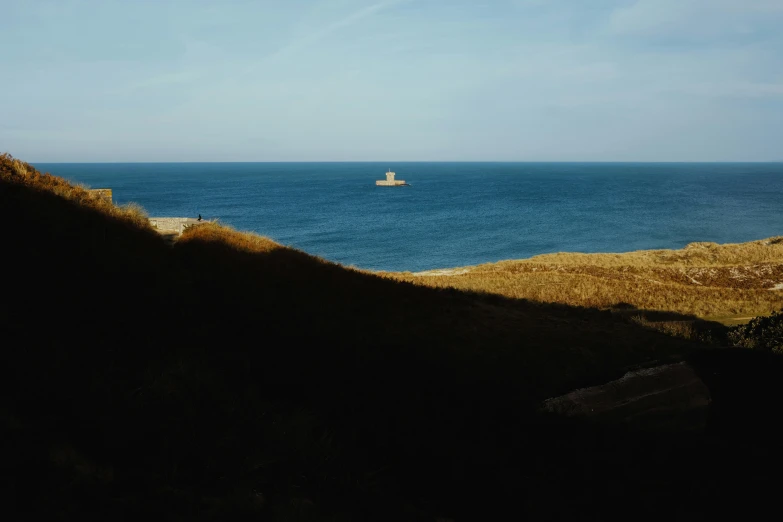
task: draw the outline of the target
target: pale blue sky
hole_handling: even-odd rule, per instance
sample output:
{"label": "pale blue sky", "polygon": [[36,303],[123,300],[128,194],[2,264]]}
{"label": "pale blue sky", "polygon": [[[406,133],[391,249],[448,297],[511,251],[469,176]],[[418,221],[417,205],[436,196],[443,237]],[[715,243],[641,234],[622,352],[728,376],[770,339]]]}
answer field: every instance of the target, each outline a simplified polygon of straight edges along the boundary
{"label": "pale blue sky", "polygon": [[278,1],[248,0],[0,0],[0,149],[28,161],[313,161],[321,160],[684,161],[783,160],[783,0],[282,0]]}

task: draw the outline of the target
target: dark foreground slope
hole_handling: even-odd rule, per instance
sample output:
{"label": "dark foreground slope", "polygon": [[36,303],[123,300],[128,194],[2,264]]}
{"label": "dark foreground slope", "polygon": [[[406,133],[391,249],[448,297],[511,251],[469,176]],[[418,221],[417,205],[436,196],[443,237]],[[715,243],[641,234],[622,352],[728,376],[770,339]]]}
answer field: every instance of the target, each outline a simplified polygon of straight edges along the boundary
{"label": "dark foreground slope", "polygon": [[[171,519],[376,520],[485,520],[509,511],[514,518],[666,517],[701,518],[737,500],[749,511],[774,492],[778,459],[773,425],[781,361],[768,354],[700,351],[700,347],[619,321],[603,312],[414,286],[351,271],[265,240],[211,227],[201,227],[171,248],[138,220],[67,191],[49,179],[22,173],[5,156],[0,165],[0,217],[3,223],[1,328],[3,393],[0,405],[5,509],[25,514],[72,519],[160,516]],[[636,365],[675,360],[691,356],[714,395],[715,410],[706,433],[625,433],[621,427],[588,426],[535,414],[539,401],[577,386],[601,383]]]}

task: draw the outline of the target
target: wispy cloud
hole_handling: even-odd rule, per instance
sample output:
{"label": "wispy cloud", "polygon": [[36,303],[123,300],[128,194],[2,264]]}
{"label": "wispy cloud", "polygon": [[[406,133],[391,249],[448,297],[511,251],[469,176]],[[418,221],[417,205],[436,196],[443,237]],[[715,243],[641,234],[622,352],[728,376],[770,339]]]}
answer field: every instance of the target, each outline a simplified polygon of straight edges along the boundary
{"label": "wispy cloud", "polygon": [[783,1],[779,0],[638,0],[633,4],[616,9],[612,14],[610,20],[611,30],[616,34],[630,36],[673,38],[691,41],[708,39],[730,35],[747,35],[756,32],[759,27],[783,15]]}
{"label": "wispy cloud", "polygon": [[750,82],[746,81],[721,84],[708,83],[702,84],[697,84],[681,88],[681,92],[702,96],[722,98],[783,98],[783,83],[755,82]]}
{"label": "wispy cloud", "polygon": [[291,55],[298,51],[311,46],[338,31],[353,25],[362,20],[384,11],[405,3],[409,3],[414,0],[384,0],[358,10],[340,20],[326,26],[294,41],[290,42],[261,61],[253,64],[245,68],[243,74],[251,73],[263,64],[276,61]]}
{"label": "wispy cloud", "polygon": [[143,89],[176,84],[187,83],[197,80],[200,75],[192,71],[181,71],[177,72],[166,73],[146,78],[135,83],[128,85],[126,89],[129,91],[135,91]]}
{"label": "wispy cloud", "polygon": [[[391,157],[458,159],[543,157],[569,159],[730,159],[779,157],[783,117],[783,0],[418,0],[297,0],[293,2],[202,2],[186,8],[178,2],[110,2],[47,0],[51,13],[40,17],[39,2],[19,2],[0,22],[0,47],[19,51],[0,54],[2,69],[17,71],[14,82],[0,82],[0,144],[22,156],[57,159],[184,159],[361,159]],[[121,19],[134,22],[120,32],[110,22]],[[691,151],[691,136],[701,136]]]}

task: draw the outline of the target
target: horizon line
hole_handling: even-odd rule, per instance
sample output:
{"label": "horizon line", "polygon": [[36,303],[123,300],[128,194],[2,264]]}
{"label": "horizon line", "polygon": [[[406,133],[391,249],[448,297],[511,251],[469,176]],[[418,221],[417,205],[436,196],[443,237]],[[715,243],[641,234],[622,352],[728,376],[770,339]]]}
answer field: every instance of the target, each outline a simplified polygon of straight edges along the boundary
{"label": "horizon line", "polygon": [[184,161],[171,160],[159,161],[126,161],[120,160],[98,161],[58,161],[54,160],[40,161],[31,161],[21,160],[31,164],[165,164],[217,164],[286,163],[295,164],[310,163],[314,164],[323,163],[383,163],[390,164],[421,163],[548,163],[571,164],[702,164],[729,164],[768,163],[783,163],[783,159],[776,160],[656,160],[652,161],[646,160],[399,160],[395,161],[383,160],[231,160],[217,161],[213,160],[199,161],[188,160]]}

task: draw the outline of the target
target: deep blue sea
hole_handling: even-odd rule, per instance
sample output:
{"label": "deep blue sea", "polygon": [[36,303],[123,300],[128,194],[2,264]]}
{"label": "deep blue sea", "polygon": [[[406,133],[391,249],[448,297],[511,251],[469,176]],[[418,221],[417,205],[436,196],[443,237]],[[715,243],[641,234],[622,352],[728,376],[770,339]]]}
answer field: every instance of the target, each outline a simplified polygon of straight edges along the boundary
{"label": "deep blue sea", "polygon": [[[151,216],[213,217],[240,230],[249,230],[330,260],[367,269],[413,271],[469,265],[561,251],[616,252],[658,248],[680,248],[693,241],[741,242],[783,234],[783,163],[760,164],[522,163],[177,163],[41,164],[35,167],[94,188],[112,188],[116,203],[139,202]],[[389,167],[411,187],[375,187]]]}

